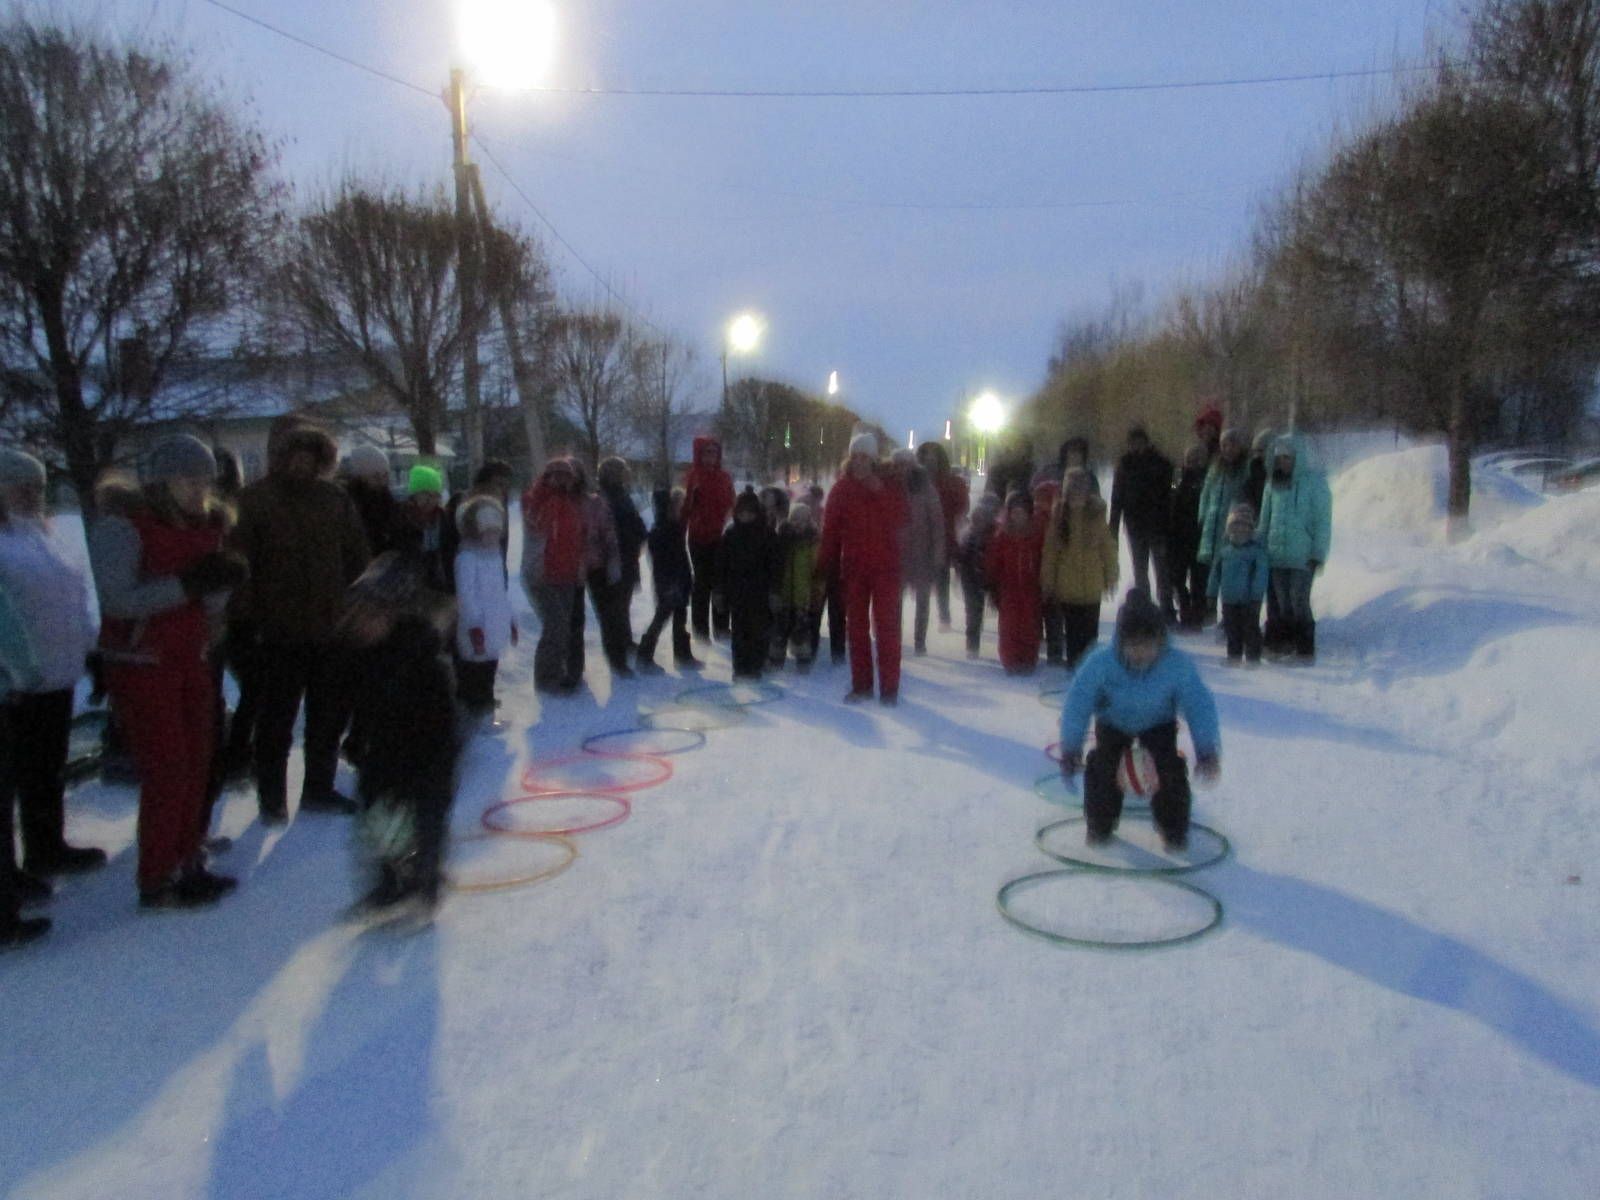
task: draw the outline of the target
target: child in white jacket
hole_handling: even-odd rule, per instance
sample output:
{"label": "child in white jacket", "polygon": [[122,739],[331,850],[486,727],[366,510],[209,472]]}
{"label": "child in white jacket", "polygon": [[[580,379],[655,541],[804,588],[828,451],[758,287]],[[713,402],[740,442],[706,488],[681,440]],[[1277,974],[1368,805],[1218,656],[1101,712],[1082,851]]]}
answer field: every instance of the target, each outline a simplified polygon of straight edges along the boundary
{"label": "child in white jacket", "polygon": [[461,504],[457,517],[462,542],[454,566],[458,610],[456,659],[458,700],[470,715],[491,715],[495,707],[494,686],[499,658],[508,646],[518,643],[518,630],[512,614],[505,567],[500,553],[501,537],[507,523],[504,506],[491,496],[475,496]]}

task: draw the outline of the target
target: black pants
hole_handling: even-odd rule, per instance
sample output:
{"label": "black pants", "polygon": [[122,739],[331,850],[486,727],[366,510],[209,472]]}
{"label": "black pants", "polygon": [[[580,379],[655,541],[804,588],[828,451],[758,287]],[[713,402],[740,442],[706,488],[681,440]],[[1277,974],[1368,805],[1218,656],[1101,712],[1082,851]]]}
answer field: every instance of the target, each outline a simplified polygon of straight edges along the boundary
{"label": "black pants", "polygon": [[820,612],[814,612],[810,609],[790,606],[772,614],[769,629],[769,665],[775,669],[781,669],[786,661],[788,653],[792,651],[797,664],[803,667],[809,666],[816,656],[820,638]]}
{"label": "black pants", "polygon": [[848,656],[847,618],[843,588],[837,579],[829,579],[826,591],[826,606],[829,628],[830,655],[834,662],[841,662]]}
{"label": "black pants", "polygon": [[985,610],[986,596],[980,574],[974,569],[964,566],[960,570],[965,612],[965,641],[969,654],[975,654],[979,650]]}
{"label": "black pants", "polygon": [[254,626],[241,622],[230,622],[224,650],[225,661],[238,686],[239,700],[227,729],[226,760],[229,764],[246,763],[252,760],[261,695],[260,674],[262,654]]}
{"label": "black pants", "polygon": [[589,592],[599,626],[603,652],[609,664],[614,668],[626,668],[632,640],[630,616],[633,583],[626,579],[613,583],[607,579],[604,570],[591,572],[588,577]]}
{"label": "black pants", "polygon": [[934,592],[937,614],[941,628],[948,629],[951,625],[951,592],[950,577],[953,567],[949,563],[935,569]]}
{"label": "black pants", "polygon": [[727,614],[712,612],[711,596],[718,586],[716,566],[718,547],[716,542],[701,544],[690,542],[688,547],[693,574],[691,609],[693,632],[702,638],[709,637],[714,629],[718,635],[727,634],[729,626]]}
{"label": "black pants", "polygon": [[[582,587],[574,584],[537,584],[529,588],[529,594],[540,620],[541,627],[534,658],[534,680],[536,688],[550,690],[581,679],[583,663],[582,635],[583,621]],[[576,673],[571,673],[575,659]]]}
{"label": "black pants", "polygon": [[293,742],[294,723],[303,697],[305,705],[305,762],[303,795],[318,796],[333,792],[341,737],[349,718],[350,697],[346,683],[347,657],[331,646],[310,644],[267,644],[262,647],[259,678],[260,694],[255,749],[255,765],[259,799],[263,809],[281,809],[286,800],[288,758]]}
{"label": "black pants", "polygon": [[[1140,532],[1129,526],[1127,533],[1135,585],[1152,597],[1165,615],[1171,618],[1173,614],[1172,590],[1167,570],[1166,537],[1162,534]],[[1153,565],[1156,585],[1155,591],[1151,592],[1149,574]]]}
{"label": "black pants", "polygon": [[1103,721],[1096,721],[1096,746],[1087,757],[1084,779],[1084,813],[1089,832],[1095,835],[1108,835],[1115,831],[1122,812],[1123,795],[1116,782],[1118,760],[1135,740],[1139,741],[1155,761],[1160,786],[1151,800],[1152,817],[1159,830],[1168,838],[1187,834],[1190,819],[1191,795],[1186,763],[1177,750],[1177,725],[1175,721],[1161,724],[1132,735]]}
{"label": "black pants", "polygon": [[765,596],[733,600],[729,603],[733,675],[760,675],[766,662],[769,650],[768,635],[770,616]]}
{"label": "black pants", "polygon": [[14,745],[11,705],[0,703],[0,838],[5,843],[0,855],[0,926],[5,926],[16,919],[20,906],[20,896],[15,881],[15,838],[13,820],[16,786],[14,767]]}
{"label": "black pants", "polygon": [[1066,661],[1064,645],[1065,637],[1065,619],[1064,606],[1061,602],[1047,599],[1042,604],[1041,614],[1047,663],[1057,663]]}
{"label": "black pants", "polygon": [[1100,613],[1100,604],[1064,604],[1060,605],[1062,620],[1065,660],[1069,668],[1076,669],[1085,654],[1097,642]]}
{"label": "black pants", "polygon": [[1222,608],[1222,618],[1226,636],[1227,659],[1237,662],[1242,656],[1252,662],[1259,662],[1262,654],[1263,636],[1259,621],[1260,603],[1223,603]]}
{"label": "black pants", "polygon": [[493,711],[495,682],[498,668],[498,660],[480,661],[470,661],[457,658],[455,665],[458,703],[470,713],[479,714]]}
{"label": "black pants", "polygon": [[658,603],[654,616],[640,640],[637,658],[640,663],[653,662],[660,635],[670,619],[672,626],[672,645],[674,661],[681,662],[693,656],[688,627],[688,609],[686,605],[664,606]]}
{"label": "black pants", "polygon": [[1285,639],[1282,619],[1278,597],[1274,588],[1268,586],[1266,600],[1266,615],[1263,633],[1264,644],[1267,648],[1275,650],[1284,648]]}
{"label": "black pants", "polygon": [[[64,847],[64,769],[68,755],[73,701],[72,690],[17,694],[10,707],[14,752],[12,765],[24,860],[51,858]],[[11,792],[6,793],[5,847],[0,854],[0,869],[14,868],[15,854],[10,822]]]}
{"label": "black pants", "polygon": [[928,583],[903,585],[902,596],[907,589],[912,592],[914,599],[913,628],[913,648],[919,652],[925,651],[930,611],[930,599],[932,591],[932,581]]}
{"label": "black pants", "polygon": [[1206,592],[1209,572],[1208,566],[1199,562],[1192,553],[1174,552],[1169,558],[1168,574],[1172,584],[1179,623],[1186,628],[1196,629],[1201,626],[1207,605]]}

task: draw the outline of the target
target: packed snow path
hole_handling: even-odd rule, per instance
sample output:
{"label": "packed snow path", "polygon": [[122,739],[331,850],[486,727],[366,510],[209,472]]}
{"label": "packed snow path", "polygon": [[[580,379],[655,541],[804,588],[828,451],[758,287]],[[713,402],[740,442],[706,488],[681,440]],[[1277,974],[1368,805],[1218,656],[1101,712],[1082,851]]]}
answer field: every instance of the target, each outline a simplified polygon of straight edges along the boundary
{"label": "packed snow path", "polygon": [[[823,662],[807,679],[784,673],[785,697],[674,760],[672,781],[636,795],[630,820],[582,838],[574,867],[537,888],[449,899],[433,928],[406,939],[340,922],[351,891],[346,824],[314,815],[264,834],[248,793],[232,793],[222,826],[239,840],[222,865],[244,876],[238,895],[205,914],[137,915],[132,898],[132,792],[93,784],[74,795],[71,835],[117,854],[109,870],[62,886],[50,940],[0,961],[0,1066],[7,1116],[0,1128],[0,1193],[20,1198],[773,1197],[1580,1197],[1600,1190],[1600,965],[1594,668],[1600,625],[1592,590],[1545,573],[1363,549],[1340,554],[1325,579],[1321,666],[1225,672],[1211,636],[1186,640],[1220,697],[1226,748],[1223,786],[1198,796],[1197,816],[1233,839],[1233,858],[1193,877],[1227,906],[1222,930],[1184,948],[1132,955],[1059,949],[1016,932],[995,914],[994,891],[1005,879],[1053,865],[1031,846],[1035,827],[1064,813],[1033,794],[1056,723],[1037,695],[1056,675],[1008,681],[993,661],[965,662],[958,635],[934,632],[928,658],[910,658],[899,708],[842,706],[847,674]],[[686,684],[673,676],[613,685],[591,643],[588,693],[539,706],[528,685],[532,632],[501,674],[509,734],[472,745],[455,818],[461,832],[516,783],[523,761],[576,751],[584,734],[636,725],[638,705],[666,701]],[[472,842],[473,869],[535,867],[536,845]],[[727,679],[726,650],[715,648],[705,679]]]}

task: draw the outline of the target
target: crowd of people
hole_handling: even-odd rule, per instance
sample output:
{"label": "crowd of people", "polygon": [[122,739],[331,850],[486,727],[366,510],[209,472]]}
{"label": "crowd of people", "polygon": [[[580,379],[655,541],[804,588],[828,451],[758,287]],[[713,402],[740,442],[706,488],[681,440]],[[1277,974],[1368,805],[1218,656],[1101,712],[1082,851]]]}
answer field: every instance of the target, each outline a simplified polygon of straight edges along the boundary
{"label": "crowd of people", "polygon": [[[498,661],[520,638],[509,590],[510,466],[490,460],[448,504],[440,470],[417,464],[396,497],[387,456],[366,446],[340,460],[333,436],[314,420],[288,415],[271,427],[266,476],[242,487],[236,462],[186,434],[165,439],[144,456],[136,476],[114,471],[97,488],[88,529],[89,573],[49,536],[43,464],[18,449],[0,454],[0,945],[40,937],[49,921],[23,912],[49,899],[53,876],[102,866],[105,852],[65,841],[63,777],[77,685],[87,669],[112,700],[107,745],[129,757],[139,786],[137,883],[142,908],[188,908],[214,904],[237,884],[211,867],[227,840],[211,836],[213,808],[228,780],[252,779],[263,824],[289,820],[289,763],[296,720],[304,708],[301,813],[357,814],[371,872],[365,905],[436,904],[456,754],[473,721],[493,720]],[[736,489],[715,437],[698,437],[681,486],[656,489],[648,528],[633,502],[629,465],[619,457],[599,462],[594,486],[577,458],[551,458],[522,495],[522,584],[539,621],[533,686],[554,697],[583,687],[586,609],[593,610],[612,679],[662,673],[656,648],[670,622],[674,668],[699,669],[694,643],[727,638],[736,681],[816,663],[827,617],[831,662],[849,667],[848,703],[899,702],[904,595],[912,595],[912,654],[925,654],[931,613],[951,629],[951,573],[960,581],[968,657],[979,658],[986,608],[998,611],[1000,665],[1010,674],[1032,673],[1040,660],[1098,677],[1108,664],[1092,656],[1104,603],[1119,587],[1118,533],[1126,532],[1136,589],[1118,623],[1120,641],[1160,642],[1150,661],[1173,662],[1165,636],[1221,622],[1229,662],[1258,662],[1264,651],[1309,662],[1316,650],[1310,584],[1328,554],[1331,514],[1327,485],[1294,438],[1246,437],[1208,407],[1179,469],[1135,426],[1103,500],[1089,443],[1073,437],[1041,468],[1026,460],[992,471],[976,500],[938,441],[884,456],[873,432],[857,432],[833,487]],[[649,554],[655,605],[650,623],[635,640],[630,611]],[[355,797],[335,788],[341,754],[357,768]],[[1115,824],[1100,780],[1093,832]],[[224,669],[239,686],[231,719],[222,700]],[[1159,737],[1152,750],[1164,775],[1176,769]],[[1146,673],[1116,650],[1123,672]]]}

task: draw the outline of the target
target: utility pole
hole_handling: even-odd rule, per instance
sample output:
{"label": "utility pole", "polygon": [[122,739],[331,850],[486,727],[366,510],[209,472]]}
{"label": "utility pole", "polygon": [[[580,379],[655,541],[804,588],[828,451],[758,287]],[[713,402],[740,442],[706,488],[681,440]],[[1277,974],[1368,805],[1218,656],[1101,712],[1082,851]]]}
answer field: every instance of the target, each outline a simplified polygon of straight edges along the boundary
{"label": "utility pole", "polygon": [[470,471],[474,474],[482,464],[484,456],[482,413],[480,401],[480,369],[477,340],[477,299],[479,288],[478,240],[474,223],[472,195],[472,168],[467,156],[468,132],[464,72],[459,68],[452,68],[446,101],[451,113],[458,248],[457,288],[461,328],[466,440]]}

